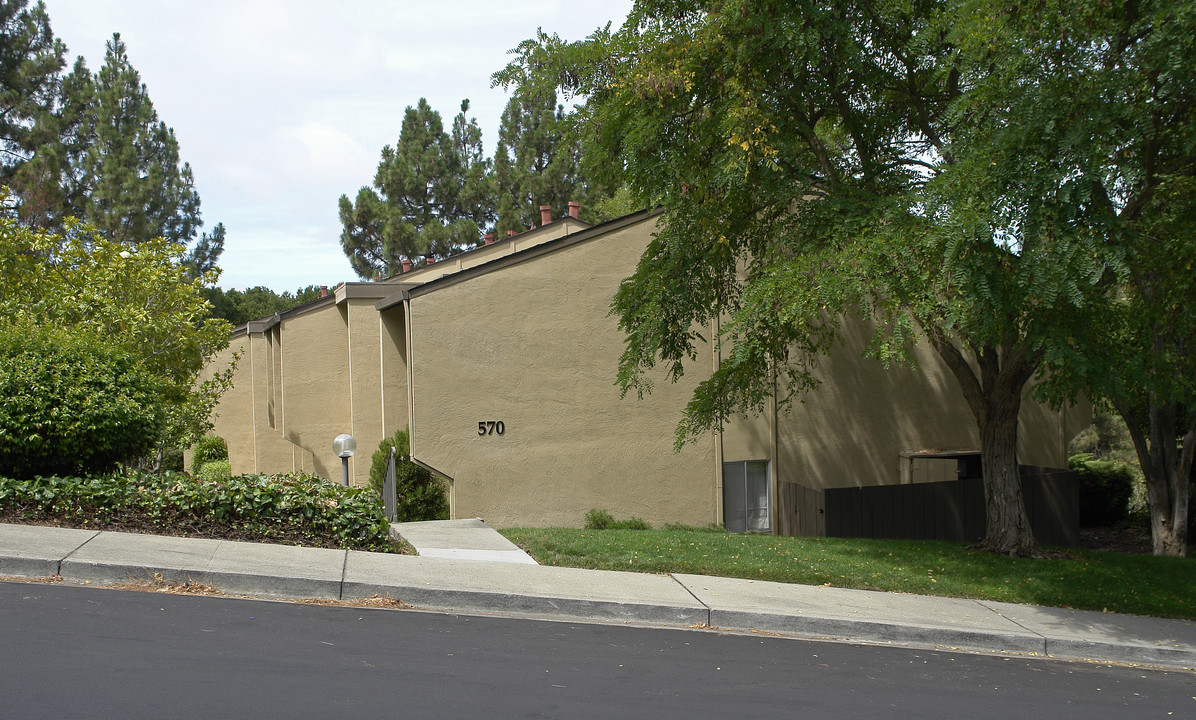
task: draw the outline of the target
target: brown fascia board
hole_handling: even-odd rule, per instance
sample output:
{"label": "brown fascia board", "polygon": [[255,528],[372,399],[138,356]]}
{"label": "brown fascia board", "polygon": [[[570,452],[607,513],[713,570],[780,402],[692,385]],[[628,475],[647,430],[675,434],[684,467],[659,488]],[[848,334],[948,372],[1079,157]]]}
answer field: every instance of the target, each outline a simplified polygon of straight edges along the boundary
{"label": "brown fascia board", "polygon": [[374,306],[377,311],[384,311],[400,304],[409,297],[409,291],[414,288],[420,286],[420,283],[388,283],[387,286],[390,290],[390,294],[377,301]]}
{"label": "brown fascia board", "polygon": [[261,319],[250,321],[244,325],[247,334],[261,334],[271,329],[280,323],[279,313]]}
{"label": "brown fascia board", "polygon": [[[576,232],[593,227],[589,224],[576,218],[566,215],[555,220],[548,224],[520,232],[515,235],[496,239],[491,245],[481,245],[470,248],[450,256],[438,262],[445,262],[458,259],[465,255],[497,252],[501,248],[513,242],[522,242],[546,229],[562,224],[570,224],[578,226]],[[399,273],[380,280],[377,282],[393,284],[412,274],[431,274],[436,263],[432,265],[426,265],[415,268],[405,273]]]}
{"label": "brown fascia board", "polygon": [[609,232],[615,231],[663,213],[663,208],[637,212],[548,241],[536,246],[497,258],[491,261],[451,274],[419,284],[407,291],[406,295],[411,299],[497,270],[531,260],[545,254],[599,237]]}
{"label": "brown fascia board", "polygon": [[289,309],[276,314],[280,321],[286,319],[303,315],[328,305],[335,304],[336,299],[334,294],[330,293],[329,295]]}
{"label": "brown fascia board", "polygon": [[393,286],[384,286],[376,282],[355,282],[353,283],[344,283],[336,289],[334,294],[338,305],[350,299],[369,299],[376,300],[387,297],[394,292]]}

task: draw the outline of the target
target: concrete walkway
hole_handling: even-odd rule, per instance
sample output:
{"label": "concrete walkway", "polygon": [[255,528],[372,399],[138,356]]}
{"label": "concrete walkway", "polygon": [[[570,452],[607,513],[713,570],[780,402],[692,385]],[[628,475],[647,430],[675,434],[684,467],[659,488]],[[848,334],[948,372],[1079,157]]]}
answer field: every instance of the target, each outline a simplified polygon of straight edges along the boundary
{"label": "concrete walkway", "polygon": [[[543,618],[772,633],[807,638],[1150,665],[1178,669],[1196,669],[1196,622],[957,599],[678,574],[666,575],[559,568],[519,562],[490,562],[456,557],[411,556],[135,534],[0,524],[0,576],[12,578],[60,577],[63,582],[96,585],[163,580],[169,583],[199,582],[230,594],[271,597],[357,600],[376,595],[392,597],[419,608],[440,611],[494,613]],[[483,537],[495,531],[469,521],[464,525],[399,528],[400,533],[428,551],[454,550],[444,542],[449,535],[474,538],[466,550],[508,554],[510,549]]]}
{"label": "concrete walkway", "polygon": [[533,558],[516,545],[488,526],[479,518],[456,520],[397,523],[391,524],[391,535],[409,543],[421,557],[431,557],[524,564],[538,564]]}

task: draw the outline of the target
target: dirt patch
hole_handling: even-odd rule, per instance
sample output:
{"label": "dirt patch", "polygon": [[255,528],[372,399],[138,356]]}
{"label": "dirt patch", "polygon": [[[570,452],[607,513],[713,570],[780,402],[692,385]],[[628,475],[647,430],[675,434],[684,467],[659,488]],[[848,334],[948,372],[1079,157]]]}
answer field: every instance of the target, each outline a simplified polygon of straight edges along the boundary
{"label": "dirt patch", "polygon": [[1102,528],[1081,528],[1080,533],[1080,546],[1086,549],[1131,554],[1150,554],[1154,551],[1150,530],[1134,527],[1104,527]]}

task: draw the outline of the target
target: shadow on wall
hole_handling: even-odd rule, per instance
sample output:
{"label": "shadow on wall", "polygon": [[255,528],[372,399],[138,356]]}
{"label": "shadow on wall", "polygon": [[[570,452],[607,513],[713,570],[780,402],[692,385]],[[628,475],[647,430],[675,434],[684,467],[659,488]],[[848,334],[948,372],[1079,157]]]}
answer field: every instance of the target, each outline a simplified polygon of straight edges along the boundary
{"label": "shadow on wall", "polygon": [[[871,326],[857,321],[844,323],[843,342],[815,368],[823,384],[795,399],[787,413],[783,410],[778,414],[780,479],[816,489],[894,484],[900,482],[900,453],[979,449],[978,428],[954,377],[930,347],[916,347],[917,368],[896,365],[886,369],[880,361],[862,356],[870,338]],[[1065,462],[1062,434],[1054,423],[1058,415],[1030,406],[1023,411],[1019,437],[1019,460],[1027,464],[1064,466]],[[1050,420],[1050,427],[1036,427]]]}

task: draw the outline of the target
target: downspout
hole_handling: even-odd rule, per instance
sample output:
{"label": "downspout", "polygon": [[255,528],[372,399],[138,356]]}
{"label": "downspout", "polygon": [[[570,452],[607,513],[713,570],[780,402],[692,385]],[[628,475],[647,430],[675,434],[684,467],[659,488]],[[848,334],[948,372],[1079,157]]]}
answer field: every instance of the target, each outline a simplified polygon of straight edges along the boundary
{"label": "downspout", "polygon": [[773,392],[770,401],[770,420],[771,424],[770,451],[770,525],[771,531],[774,536],[778,534],[779,498],[779,468],[778,464],[779,456],[779,429],[777,399],[777,374],[774,366],[770,371],[772,378]]}
{"label": "downspout", "polygon": [[[713,506],[715,511],[714,523],[725,527],[725,522],[723,502],[723,434],[721,430],[712,434],[712,441],[714,445],[714,501]],[[720,351],[717,340],[720,329],[720,319],[717,314],[713,317],[711,326],[712,360],[712,374],[717,372],[720,366]]]}
{"label": "downspout", "polygon": [[258,426],[256,418],[256,397],[257,391],[254,366],[253,339],[247,328],[245,337],[247,342],[250,369],[251,405],[251,420],[252,428],[254,468],[253,470],[254,474],[258,474],[258,451],[257,446]]}

